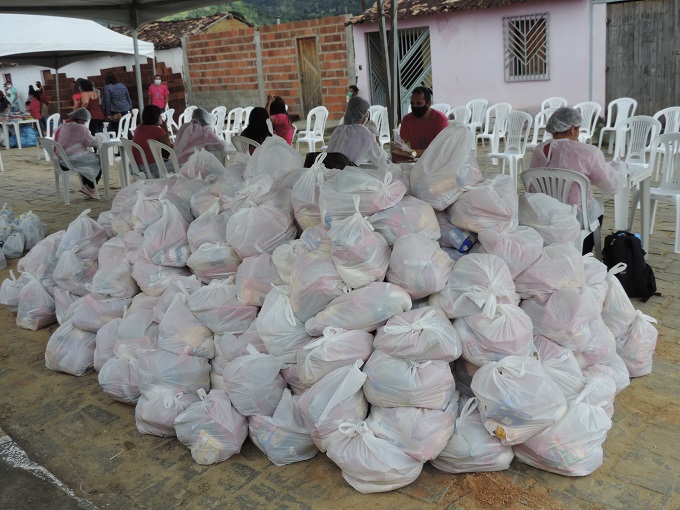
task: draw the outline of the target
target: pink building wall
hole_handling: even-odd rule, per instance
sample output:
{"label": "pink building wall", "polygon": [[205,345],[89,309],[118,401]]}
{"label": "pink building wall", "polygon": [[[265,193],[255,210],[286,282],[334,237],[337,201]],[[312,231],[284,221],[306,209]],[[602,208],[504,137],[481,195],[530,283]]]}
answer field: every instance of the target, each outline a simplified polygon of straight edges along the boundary
{"label": "pink building wall", "polygon": [[[489,9],[480,9],[400,20],[399,28],[429,27],[433,69],[433,101],[448,103],[453,106],[462,105],[474,98],[486,98],[490,104],[503,101],[511,103],[515,109],[537,111],[542,100],[551,96],[565,97],[571,105],[582,101],[593,100],[605,107],[606,4],[593,4],[592,100],[590,96],[590,45],[589,38],[591,9],[589,0],[542,0]],[[506,16],[538,14],[549,12],[548,45],[549,80],[505,83],[504,79],[502,18]],[[366,33],[377,31],[377,24],[360,24],[354,26],[355,61],[360,94],[368,98],[370,94],[368,58],[366,44]]]}

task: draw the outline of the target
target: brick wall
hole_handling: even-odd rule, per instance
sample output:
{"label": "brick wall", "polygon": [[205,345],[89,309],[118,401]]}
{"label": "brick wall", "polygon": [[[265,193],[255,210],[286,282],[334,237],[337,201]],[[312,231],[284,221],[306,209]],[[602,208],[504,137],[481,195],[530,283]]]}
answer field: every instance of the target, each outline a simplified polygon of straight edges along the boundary
{"label": "brick wall", "polygon": [[[327,18],[259,27],[265,95],[271,92],[284,98],[289,108],[289,115],[302,116],[301,92],[298,71],[297,38],[316,37],[321,71],[322,102],[329,110],[331,118],[340,118],[346,105],[345,93],[349,78],[348,50],[345,28],[346,16],[338,16]],[[235,107],[261,104],[256,53],[255,27],[236,30],[200,34],[188,37],[186,45],[189,83],[188,100],[192,103],[210,110],[216,106],[223,105],[230,109]]]}
{"label": "brick wall", "polygon": [[[151,60],[141,66],[141,76],[144,93],[144,104],[148,104],[148,87],[152,83],[154,74],[160,74],[170,92],[169,107],[175,109],[175,119],[185,109],[185,88],[181,73],[175,73],[162,62],[157,62],[157,67],[155,71]],[[91,81],[96,89],[102,91],[105,85],[105,76],[110,71],[114,73],[117,79],[127,87],[132,100],[133,108],[138,108],[138,100],[135,74],[134,70],[127,71],[125,66],[101,69],[97,75],[83,77]],[[59,73],[60,96],[62,119],[73,110],[73,97],[76,78],[67,78],[65,74]],[[57,113],[56,78],[52,71],[44,71],[43,76],[43,81],[47,96],[50,100],[49,108],[50,114]]]}

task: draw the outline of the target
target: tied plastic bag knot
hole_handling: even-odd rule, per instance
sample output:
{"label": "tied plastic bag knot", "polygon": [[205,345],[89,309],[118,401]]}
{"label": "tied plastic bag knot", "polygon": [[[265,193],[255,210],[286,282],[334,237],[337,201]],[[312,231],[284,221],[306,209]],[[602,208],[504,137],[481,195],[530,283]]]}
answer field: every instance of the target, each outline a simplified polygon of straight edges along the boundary
{"label": "tied plastic bag knot", "polygon": [[417,369],[421,369],[426,367],[432,364],[432,360],[420,361],[411,360],[410,362],[411,366]]}
{"label": "tied plastic bag knot", "polygon": [[373,435],[371,430],[368,426],[365,421],[360,421],[356,423],[348,422],[343,422],[338,426],[338,430],[344,435],[348,437],[354,437],[358,434],[360,435],[369,434]]}
{"label": "tied plastic bag knot", "polygon": [[497,298],[508,297],[512,295],[505,287],[494,284],[488,287],[473,286],[467,295],[475,304],[481,308],[485,318],[492,318],[495,316],[497,308]]}
{"label": "tied plastic bag knot", "polygon": [[323,337],[321,338],[327,339],[331,338],[339,333],[339,328],[336,328],[332,326],[329,326],[323,329]]}
{"label": "tied plastic bag knot", "polygon": [[200,402],[203,407],[207,410],[208,406],[209,408],[210,402],[208,399],[207,394],[204,389],[205,388],[199,388],[197,392],[197,394],[201,402]]}
{"label": "tied plastic bag knot", "polygon": [[163,404],[166,409],[169,409],[173,407],[177,400],[181,400],[184,395],[184,393],[183,392],[179,392],[174,394],[170,393],[169,393],[165,395],[163,400]]}
{"label": "tied plastic bag knot", "polygon": [[503,363],[503,359],[497,363],[494,373],[494,378],[498,375],[503,375],[504,372],[510,375],[515,378],[521,378],[525,376],[526,372],[526,367],[524,362],[520,363],[521,367],[519,371],[514,368]]}
{"label": "tied plastic bag knot", "polygon": [[[314,162],[310,168],[316,172],[321,172],[325,169],[325,165],[323,165],[323,161],[327,158],[327,152],[322,152],[316,157]],[[317,173],[317,183],[320,185],[323,181],[323,174]],[[321,176],[321,180],[319,183],[319,176]]]}
{"label": "tied plastic bag knot", "polygon": [[620,262],[613,266],[608,272],[609,275],[613,276],[622,272],[626,270],[627,266],[627,264]]}

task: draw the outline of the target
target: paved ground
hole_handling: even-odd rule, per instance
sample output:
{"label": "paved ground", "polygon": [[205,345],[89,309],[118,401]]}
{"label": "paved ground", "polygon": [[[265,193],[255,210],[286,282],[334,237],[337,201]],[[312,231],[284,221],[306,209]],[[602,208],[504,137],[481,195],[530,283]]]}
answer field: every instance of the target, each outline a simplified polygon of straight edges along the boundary
{"label": "paved ground", "polygon": [[[450,476],[427,465],[418,480],[408,487],[386,494],[360,495],[345,483],[338,468],[322,454],[307,462],[285,467],[274,467],[249,440],[240,454],[216,466],[199,466],[192,461],[189,451],[176,440],[140,435],[134,425],[134,408],[108,400],[98,386],[96,374],[78,378],[45,369],[44,346],[57,325],[35,333],[14,327],[15,316],[3,309],[0,314],[0,427],[31,459],[48,470],[78,496],[102,509],[238,508],[296,508],[465,509],[680,509],[680,450],[678,446],[680,417],[677,404],[680,393],[680,290],[680,255],[673,253],[674,210],[670,207],[660,209],[648,259],[655,271],[661,296],[636,304],[643,312],[659,319],[659,339],[652,375],[636,380],[616,398],[614,424],[605,443],[605,464],[592,475],[578,480],[546,473],[515,462],[507,472]],[[7,201],[17,213],[33,209],[49,226],[50,233],[63,228],[83,210],[91,207],[93,217],[110,207],[110,200],[96,202],[74,192],[70,207],[55,201],[52,169],[33,149],[1,151],[6,171],[0,174],[0,205]],[[0,464],[0,509],[19,510],[32,508],[74,509],[85,503],[71,499],[56,499],[66,492],[22,472],[6,461]],[[611,230],[612,201],[608,201],[604,230]],[[0,271],[0,280],[7,276],[8,270]],[[48,506],[39,507],[41,498]],[[72,190],[78,189],[73,177]]]}

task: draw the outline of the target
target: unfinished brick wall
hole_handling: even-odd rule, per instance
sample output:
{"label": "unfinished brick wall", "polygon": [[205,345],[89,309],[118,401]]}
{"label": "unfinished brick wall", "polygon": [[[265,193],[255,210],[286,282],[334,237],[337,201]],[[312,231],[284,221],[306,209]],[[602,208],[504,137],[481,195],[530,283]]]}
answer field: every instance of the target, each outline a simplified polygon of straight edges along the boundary
{"label": "unfinished brick wall", "polygon": [[229,109],[239,106],[260,105],[261,97],[258,81],[257,52],[255,40],[256,30],[259,30],[265,95],[270,92],[283,97],[289,108],[289,115],[302,116],[302,109],[298,62],[297,38],[316,37],[321,73],[322,102],[329,110],[329,118],[340,118],[346,105],[345,93],[349,78],[348,45],[345,29],[346,16],[333,17],[254,28],[200,34],[187,38],[186,55],[188,64],[189,86],[188,96],[191,103],[210,109],[221,104]]}
{"label": "unfinished brick wall", "polygon": [[[155,71],[151,60],[141,65],[142,72],[141,76],[144,93],[144,105],[149,104],[148,97],[148,87],[153,81],[154,74],[161,74],[163,80],[170,92],[169,107],[175,109],[175,120],[185,107],[185,89],[182,75],[174,72],[162,62],[157,62],[157,67]],[[83,77],[91,81],[96,89],[102,91],[105,85],[105,77],[108,72],[113,72],[118,80],[127,87],[132,100],[133,108],[138,108],[136,80],[134,69],[128,72],[124,66],[101,69],[97,75]],[[76,78],[68,78],[61,72],[59,76],[61,112],[64,119],[73,109],[73,97]],[[50,100],[49,108],[50,114],[57,113],[56,78],[52,71],[44,71],[43,76],[43,81],[47,96]]]}

